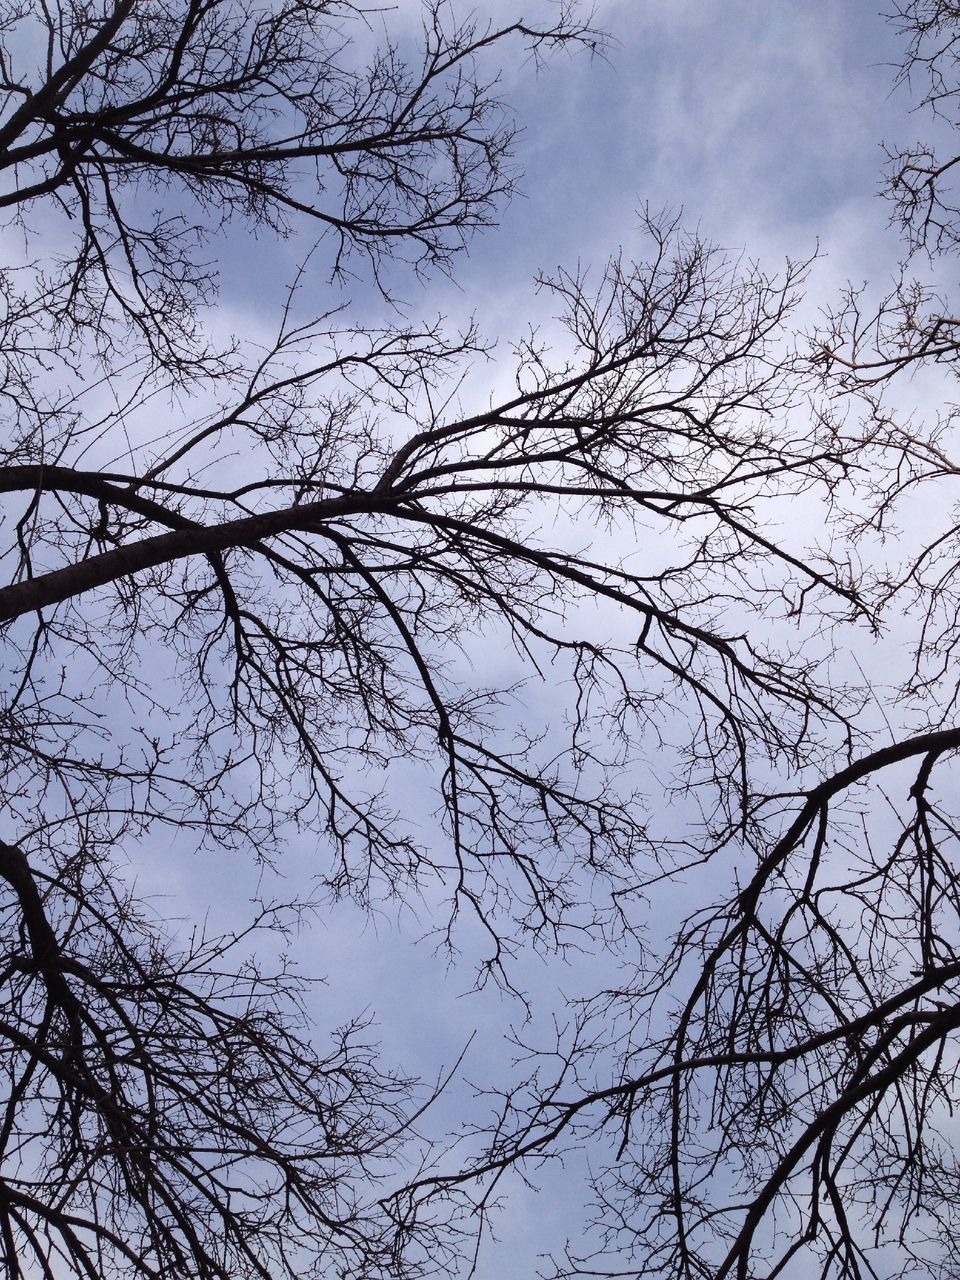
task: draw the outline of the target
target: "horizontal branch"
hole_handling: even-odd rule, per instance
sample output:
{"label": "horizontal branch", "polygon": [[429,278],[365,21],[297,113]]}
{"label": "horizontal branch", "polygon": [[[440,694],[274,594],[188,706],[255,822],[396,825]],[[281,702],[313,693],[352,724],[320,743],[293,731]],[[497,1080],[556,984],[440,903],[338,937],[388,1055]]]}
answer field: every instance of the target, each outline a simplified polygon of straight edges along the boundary
{"label": "horizontal branch", "polygon": [[320,520],[385,510],[395,505],[394,499],[363,494],[327,499],[208,526],[193,525],[143,539],[131,545],[119,547],[57,570],[0,588],[0,623],[8,622],[24,614],[50,606],[122,578],[165,564],[196,555],[208,555],[236,547],[255,547],[262,539],[294,530],[303,530]]}

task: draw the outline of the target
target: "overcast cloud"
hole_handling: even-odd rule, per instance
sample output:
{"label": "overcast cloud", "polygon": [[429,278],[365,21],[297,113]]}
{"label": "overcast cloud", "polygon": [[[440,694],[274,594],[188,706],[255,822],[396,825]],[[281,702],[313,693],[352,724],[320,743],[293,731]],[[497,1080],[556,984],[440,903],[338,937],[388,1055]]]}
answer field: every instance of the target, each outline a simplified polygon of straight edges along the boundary
{"label": "overcast cloud", "polygon": [[[551,309],[531,288],[537,270],[602,263],[619,248],[641,254],[636,210],[644,204],[683,210],[687,226],[778,271],[784,257],[805,258],[819,245],[824,259],[812,275],[810,311],[832,298],[845,280],[889,276],[898,258],[878,189],[882,142],[921,131],[906,115],[906,95],[890,92],[898,40],[871,3],[849,0],[603,0],[597,18],[615,39],[606,59],[558,58],[538,75],[523,61],[504,69],[503,90],[523,126],[516,155],[526,174],[519,197],[503,213],[499,227],[479,237],[452,279],[405,280],[397,293],[412,317],[444,313],[454,325],[473,315],[504,354],[528,322],[550,334]],[[464,1070],[471,1080],[484,1081],[506,1055],[501,1034],[510,1020],[523,1021],[524,1009],[490,991],[472,995],[470,963],[450,971],[430,940],[418,941],[431,927],[429,903],[418,914],[388,906],[372,920],[345,903],[320,913],[296,949],[302,969],[328,978],[313,1004],[320,1029],[366,1007],[377,1017],[386,1057],[429,1079],[450,1064],[475,1032]],[[538,1253],[562,1245],[565,1232],[576,1230],[583,1191],[573,1162],[567,1176],[552,1172],[540,1197],[511,1181],[498,1244],[482,1253],[477,1280],[533,1277]],[[225,324],[254,336],[308,246],[293,239],[282,244],[228,243],[223,261]],[[523,982],[543,1009],[556,1002],[555,990],[586,991],[601,971],[596,959],[556,971],[529,959],[518,966]],[[234,887],[218,914],[227,919],[259,881],[224,862],[205,866],[205,883]],[[484,398],[510,371],[494,356],[462,393]],[[171,875],[168,868],[144,888],[190,896],[191,869]],[[283,866],[292,883],[310,870],[314,850],[303,842]],[[382,300],[358,280],[351,291],[362,315],[386,314]],[[455,1120],[465,1091],[455,1086],[434,1123]],[[431,821],[432,805],[411,794],[411,809],[425,826]],[[310,286],[314,300],[328,288],[319,269]],[[513,1],[504,0],[492,8],[514,13]],[[401,0],[404,17],[417,0]],[[532,703],[550,694],[531,689]]]}

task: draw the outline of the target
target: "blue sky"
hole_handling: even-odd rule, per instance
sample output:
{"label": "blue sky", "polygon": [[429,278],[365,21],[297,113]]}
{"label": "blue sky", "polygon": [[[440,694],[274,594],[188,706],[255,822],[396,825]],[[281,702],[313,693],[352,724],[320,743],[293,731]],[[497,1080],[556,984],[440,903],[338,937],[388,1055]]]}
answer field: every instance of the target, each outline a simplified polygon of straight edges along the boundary
{"label": "blue sky", "polygon": [[[550,310],[530,287],[536,270],[577,263],[598,265],[619,248],[639,250],[636,211],[641,205],[683,207],[686,224],[733,251],[742,251],[776,272],[785,256],[807,257],[819,242],[823,258],[812,276],[808,315],[831,300],[846,279],[884,279],[895,269],[898,247],[878,192],[882,141],[911,136],[924,128],[906,116],[906,95],[891,92],[898,40],[870,3],[812,0],[799,4],[757,0],[607,0],[598,8],[598,20],[615,38],[607,60],[559,57],[537,76],[522,61],[504,69],[503,87],[523,126],[516,155],[525,172],[520,195],[502,214],[500,226],[477,238],[453,280],[411,281],[402,293],[411,314],[442,312],[455,320],[471,313],[503,349],[528,321],[549,332]],[[507,1058],[503,1030],[524,1011],[492,993],[470,994],[470,965],[450,971],[420,937],[429,927],[429,907],[364,920],[347,904],[323,913],[301,942],[302,967],[330,975],[314,1009],[320,1023],[365,1006],[377,1016],[386,1055],[429,1078],[451,1062],[472,1032],[477,1032],[464,1070],[471,1080],[485,1082]],[[539,1253],[562,1246],[564,1234],[577,1232],[584,1189],[574,1158],[566,1174],[552,1170],[540,1196],[512,1180],[496,1246],[488,1243],[476,1273],[479,1280],[534,1277]],[[558,990],[576,992],[603,978],[602,962],[552,968],[528,959],[518,969],[541,1014],[556,1003]],[[483,399],[501,374],[496,359],[470,380],[469,391]],[[470,1092],[454,1088],[436,1118],[454,1123]],[[358,304],[374,314],[379,303],[361,290]],[[512,14],[515,6],[505,1],[489,8]],[[307,868],[311,851],[303,848],[296,861]],[[241,315],[246,300],[227,290]]]}
{"label": "blue sky", "polygon": [[[806,259],[820,248],[797,324],[810,327],[849,282],[869,280],[882,292],[895,272],[901,251],[879,191],[883,143],[929,135],[928,120],[910,116],[906,92],[892,88],[899,38],[869,0],[596,0],[596,22],[611,38],[604,58],[560,53],[537,72],[519,50],[505,50],[499,89],[518,119],[519,193],[444,277],[387,271],[392,308],[358,264],[356,277],[331,283],[329,243],[311,252],[311,228],[298,228],[286,240],[251,235],[237,219],[208,249],[218,259],[221,293],[205,320],[217,337],[235,333],[253,343],[276,330],[278,307],[299,264],[310,258],[297,305],[316,315],[343,304],[342,325],[446,320],[454,331],[474,319],[491,346],[489,359],[476,361],[457,393],[465,413],[480,409],[512,385],[511,344],[533,326],[546,343],[559,333],[550,296],[534,289],[535,275],[562,267],[600,270],[610,255],[643,256],[639,209],[681,211],[686,227],[777,274],[786,258]],[[469,1043],[462,1072],[422,1123],[437,1138],[488,1115],[489,1103],[475,1099],[474,1087],[510,1084],[510,1028],[534,1043],[549,1043],[553,1017],[566,1018],[564,1002],[614,982],[614,965],[639,959],[628,943],[617,960],[602,951],[560,959],[519,952],[509,975],[529,995],[529,1006],[492,988],[473,990],[483,939],[468,923],[458,927],[456,964],[436,945],[450,906],[442,885],[426,883],[422,898],[377,902],[367,914],[350,902],[320,903],[290,947],[303,975],[320,980],[308,997],[318,1037],[360,1013],[374,1019],[386,1064],[433,1081],[443,1076]],[[130,875],[174,932],[208,917],[212,929],[246,923],[252,898],[301,899],[325,864],[319,836],[293,829],[275,868],[258,867],[225,851],[191,856],[155,829],[131,855]],[[501,1186],[504,1207],[474,1273],[478,1280],[534,1280],[539,1256],[580,1237],[586,1155],[576,1154],[543,1172],[540,1194],[510,1175]],[[653,940],[667,936],[699,901],[730,894],[734,853],[656,890],[651,908]],[[138,415],[117,409],[83,465],[111,459],[127,447],[118,427],[161,437],[206,403],[187,394],[168,408],[149,401]],[[514,652],[501,634],[473,634],[452,661],[452,675],[481,687],[508,684],[522,673]],[[426,767],[393,760],[390,774],[404,813],[443,859],[444,845]],[[543,537],[577,538],[648,568],[656,549],[614,527],[600,532],[561,511]],[[659,833],[680,831],[687,812],[666,794],[666,766],[643,741],[635,785],[648,793]],[[548,722],[563,699],[548,669],[503,710],[507,728]],[[449,0],[452,10],[500,23],[550,14],[552,0]],[[635,639],[636,621],[586,604],[576,619],[600,646],[610,634]],[[397,0],[357,29],[372,44],[382,25],[415,32],[421,0]],[[925,375],[903,382],[907,407],[935,406],[943,383]],[[777,536],[807,540],[808,505],[779,506]],[[220,476],[250,474],[244,442],[214,460]],[[148,673],[161,688],[174,688],[174,655],[165,651]],[[2,233],[9,264],[23,258],[25,235],[11,224]],[[55,248],[64,229],[53,211],[34,227]],[[90,390],[86,410],[125,386],[116,369],[114,383]],[[168,724],[185,724],[188,711],[172,703]],[[665,726],[664,739],[687,732],[680,720]],[[856,656],[871,661],[870,643],[863,635]],[[111,726],[122,738],[125,712],[121,706]]]}
{"label": "blue sky", "polygon": [[[520,58],[503,68],[503,91],[524,129],[517,143],[521,193],[455,267],[455,279],[404,280],[397,291],[411,317],[444,313],[454,324],[472,314],[503,353],[529,322],[550,334],[551,306],[531,288],[538,269],[603,263],[615,251],[643,252],[637,231],[639,206],[683,208],[686,223],[735,253],[742,251],[775,273],[785,257],[806,258],[818,243],[824,258],[812,274],[807,316],[832,300],[846,279],[886,279],[896,267],[897,249],[878,190],[882,139],[910,138],[924,127],[906,116],[906,95],[891,92],[898,40],[871,3],[850,0],[600,0],[597,20],[614,38],[606,59],[558,56],[538,75]],[[470,995],[473,973],[468,963],[451,971],[429,941],[430,903],[402,910],[390,905],[369,919],[347,903],[324,910],[305,930],[295,953],[304,973],[328,976],[313,1002],[319,1030],[366,1008],[378,1019],[385,1058],[429,1079],[448,1066],[475,1032],[464,1073],[474,1082],[490,1081],[507,1055],[502,1034],[524,1011],[492,992]],[[574,1159],[566,1176],[552,1171],[539,1197],[512,1180],[496,1246],[487,1245],[476,1274],[479,1280],[533,1278],[539,1253],[562,1246],[564,1232],[577,1232],[583,1189]],[[268,309],[309,245],[295,237],[278,246],[232,238],[223,257],[223,324],[250,335],[272,321]],[[559,991],[575,994],[604,979],[602,959],[552,967],[526,957],[517,968],[541,1016],[557,1005]],[[257,892],[259,875],[210,858],[203,871],[206,884],[231,887],[240,918],[244,891]],[[140,876],[146,892],[179,890],[189,902],[196,868],[184,864],[175,885],[166,861],[162,872]],[[485,400],[507,369],[495,354],[471,376],[464,393]],[[314,850],[305,838],[281,865],[291,885],[310,875]],[[355,281],[355,315],[390,318],[375,291]],[[435,1125],[454,1124],[471,1091],[457,1085],[437,1111]],[[327,298],[321,248],[311,289]],[[477,6],[503,17],[517,12],[513,0]],[[432,804],[412,794],[410,803],[428,823]],[[415,17],[416,0],[401,0],[400,19]]]}
{"label": "blue sky", "polygon": [[536,268],[602,260],[619,245],[629,248],[639,205],[683,207],[688,225],[699,225],[708,238],[760,258],[772,270],[783,256],[805,257],[819,240],[836,274],[878,267],[895,246],[876,234],[886,223],[886,209],[876,199],[882,141],[915,128],[905,117],[906,95],[891,92],[892,68],[900,45],[891,27],[879,19],[872,5],[809,0],[801,5],[739,0],[713,4],[702,0],[619,0],[599,6],[598,19],[616,39],[607,61],[561,57],[535,78],[527,65],[511,69],[504,86],[525,129],[517,150],[526,174],[519,197],[504,214],[500,228],[479,239],[457,275],[465,296],[496,307],[507,291],[516,305]]}
{"label": "blue sky", "polygon": [[[784,256],[808,256],[818,239],[838,276],[878,268],[896,251],[895,241],[880,234],[886,223],[886,208],[876,199],[882,140],[924,131],[906,118],[907,95],[891,90],[899,39],[870,3],[808,0],[800,6],[752,0],[600,0],[596,22],[614,38],[606,59],[561,53],[538,73],[519,52],[501,71],[502,97],[514,108],[520,128],[515,157],[524,174],[517,197],[501,211],[499,225],[477,236],[455,266],[455,280],[410,281],[398,292],[415,315],[427,307],[451,314],[475,310],[489,335],[532,310],[530,282],[538,269],[601,262],[619,247],[631,248],[640,206],[683,208],[686,222],[725,247],[745,250],[773,270]],[[245,239],[223,262],[224,299],[259,310],[272,288],[280,289],[304,254],[302,234],[277,246]],[[478,7],[482,16],[515,17],[516,6],[502,0]],[[399,15],[413,22],[417,0],[404,0]],[[367,292],[358,280],[349,291],[361,307]],[[317,257],[319,287],[324,257]]]}

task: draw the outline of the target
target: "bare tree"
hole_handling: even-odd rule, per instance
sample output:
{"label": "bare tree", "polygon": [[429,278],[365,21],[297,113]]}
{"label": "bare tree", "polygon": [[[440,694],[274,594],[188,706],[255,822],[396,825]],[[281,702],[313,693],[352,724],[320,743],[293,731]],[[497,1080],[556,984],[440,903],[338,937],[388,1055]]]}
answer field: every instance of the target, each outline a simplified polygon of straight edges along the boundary
{"label": "bare tree", "polygon": [[[871,754],[815,655],[764,644],[766,622],[876,622],[877,607],[839,558],[776,540],[766,516],[773,498],[829,496],[877,441],[847,436],[811,402],[822,370],[792,352],[784,326],[805,268],[791,264],[776,279],[685,234],[670,216],[646,216],[646,257],[544,278],[564,331],[553,351],[533,331],[512,352],[513,391],[468,404],[461,379],[486,356],[481,336],[426,319],[361,326],[338,304],[313,314],[305,302],[319,262],[340,275],[368,261],[388,294],[390,257],[441,269],[511,186],[509,117],[492,96],[497,46],[516,38],[533,54],[599,39],[569,6],[543,24],[457,25],[446,4],[425,5],[421,37],[373,38],[381,20],[359,4],[299,1],[262,8],[210,3],[6,7],[1,130],[6,205],[30,247],[60,236],[56,267],[26,254],[3,275],[5,582],[0,591],[6,685],[2,710],[4,938],[0,1032],[7,1097],[0,1134],[0,1250],[12,1276],[448,1275],[504,1172],[560,1150],[566,1136],[616,1126],[616,1161],[598,1186],[609,1232],[600,1262],[574,1260],[566,1271],[611,1275],[610,1251],[627,1246],[637,1274],[752,1275],[757,1240],[782,1204],[801,1218],[783,1253],[826,1239],[825,1271],[858,1274],[833,1155],[855,1151],[873,1200],[920,1197],[910,1179],[890,1185],[885,1146],[917,1144],[888,1104],[929,1077],[949,1101],[949,1070],[925,1057],[954,1027],[929,1011],[950,992],[947,864],[931,831],[949,822],[923,785],[893,854],[839,873],[823,854],[829,804],[885,764],[946,756],[954,738],[924,735]],[[433,1092],[379,1065],[360,1025],[316,1049],[304,1028],[294,974],[243,959],[254,935],[179,938],[138,905],[123,865],[160,832],[181,848],[235,847],[269,866],[297,828],[318,837],[317,871],[327,892],[367,902],[430,891],[440,936],[455,949],[459,918],[469,914],[487,941],[478,978],[511,985],[510,955],[525,944],[549,951],[641,932],[637,894],[682,865],[756,849],[746,889],[686,928],[669,959],[580,1010],[556,1071],[509,1089],[493,1138],[472,1162],[427,1142],[420,1120]],[[294,284],[269,343],[214,342],[205,327],[214,237],[234,218],[276,233],[316,224],[327,236]],[[509,645],[521,671],[549,671],[568,695],[565,718],[534,725],[498,712],[514,690],[485,687],[465,670],[478,635]],[[640,753],[678,739],[679,782],[705,815],[698,838],[663,831],[628,779]],[[846,769],[802,796],[771,796],[771,772],[823,766],[841,752]],[[254,929],[274,938],[314,903],[308,889],[288,905],[262,905]],[[858,902],[859,951],[824,904],[831,891]],[[425,837],[407,800],[411,777],[433,796],[437,833]],[[597,633],[588,611],[598,600],[616,609],[622,643]],[[597,530],[631,530],[637,554],[620,560]],[[698,971],[679,1015],[661,1016],[694,967]],[[795,1189],[811,1168],[830,1209]],[[910,920],[894,957],[890,919]]]}
{"label": "bare tree", "polygon": [[[515,396],[464,418],[435,390],[445,361],[471,352],[472,338],[446,345],[435,330],[346,331],[285,321],[274,348],[251,368],[216,375],[219,408],[127,453],[125,468],[92,470],[72,463],[88,446],[82,402],[58,407],[57,462],[10,451],[0,485],[22,499],[11,520],[17,580],[0,589],[8,667],[17,674],[5,708],[7,819],[19,832],[7,875],[21,919],[71,874],[106,876],[111,853],[163,823],[198,844],[246,843],[260,859],[278,857],[291,822],[325,834],[332,854],[323,874],[330,889],[367,901],[381,893],[410,893],[432,876],[450,897],[449,931],[463,909],[474,914],[490,938],[483,971],[509,984],[505,959],[522,938],[555,949],[598,929],[630,927],[618,895],[632,891],[637,858],[659,854],[644,811],[616,783],[639,738],[687,709],[689,781],[712,785],[718,831],[741,820],[754,758],[805,752],[817,720],[843,724],[812,675],[719,628],[721,597],[757,572],[758,605],[800,610],[809,592],[826,592],[845,612],[862,607],[848,585],[774,545],[750,509],[762,494],[830,483],[840,460],[818,424],[791,439],[780,415],[796,390],[790,369],[766,358],[792,284],[741,272],[669,228],[652,224],[655,258],[639,268],[615,262],[591,292],[585,280],[561,276],[553,284],[568,316],[572,347],[555,368],[532,341],[519,348]],[[100,962],[79,957],[52,906],[17,939],[10,966],[29,972],[38,1004],[30,1036],[10,1042],[12,1091],[76,1056],[99,1083],[78,1098],[98,1131],[122,1123],[100,1109],[119,1106],[155,1170],[170,1143],[168,1109],[150,1103],[170,1070],[160,1050],[182,1055],[177,1031],[205,989],[172,992],[176,1027],[154,1020],[146,990],[131,992],[159,1043],[135,1105],[104,1077],[130,1050],[121,998],[86,1004],[83,1023],[44,1018],[42,1010],[72,1008],[72,986],[100,980]],[[100,1138],[75,1189],[100,1249],[117,1251],[131,1202],[147,1224],[128,1265],[239,1269],[303,1263],[254,1253],[291,1234],[287,1218],[236,1228],[246,1247],[180,1239],[152,1217],[198,1223],[181,1198],[158,1210],[153,1186],[114,1172],[126,1144]],[[444,674],[444,660],[477,629],[498,624],[527,662],[551,665],[573,682],[575,723],[568,744],[506,729],[491,710],[509,692],[466,687]],[[590,519],[646,521],[675,551],[649,573],[542,540],[530,527],[548,505],[592,513]],[[442,842],[423,842],[390,792],[392,763],[419,761],[442,806]],[[235,1146],[236,1100],[218,1089],[219,1161],[273,1161],[284,1206],[292,1177],[286,1155],[249,1145],[263,1122],[250,1118],[243,1152]],[[596,644],[575,626],[578,600],[608,599],[636,617],[636,637],[624,650]],[[315,1237],[329,1250],[362,1229],[311,1191]],[[98,438],[121,424],[135,440],[137,412],[153,417],[154,391],[95,420]],[[244,442],[243,480],[217,489],[207,475],[239,436]],[[385,1195],[390,1219],[416,1259],[418,1214]],[[125,902],[101,913],[109,939],[137,928]],[[213,1037],[202,1070],[216,1080],[232,1047]],[[312,1128],[310,1157],[326,1168],[336,1137]],[[93,1227],[92,1187],[113,1206],[106,1234]],[[39,1229],[19,1214],[9,1222],[8,1250]],[[390,1145],[378,1137],[353,1150],[356,1161],[385,1158]],[[367,1220],[362,1266],[386,1268]],[[160,702],[164,675],[178,675],[184,700]],[[17,1118],[32,1112],[15,1105],[9,1139],[19,1153]],[[359,1073],[366,1100],[379,1095],[374,1076]],[[120,693],[128,710],[100,726]],[[172,656],[170,673],[157,670],[156,648]],[[70,1239],[63,1251],[75,1260],[87,1246]],[[262,1050],[254,1019],[238,1021]],[[94,897],[80,884],[70,891],[84,905]],[[321,1095],[300,1121],[330,1106]],[[195,962],[168,962],[192,976]]]}
{"label": "bare tree", "polygon": [[[837,456],[848,460],[857,483],[842,526],[869,566],[856,585],[878,628],[903,645],[903,617],[913,626],[913,666],[897,689],[879,679],[885,727],[836,766],[793,771],[795,781],[752,793],[742,825],[703,854],[727,859],[731,882],[718,901],[689,915],[655,963],[649,955],[575,1010],[558,1042],[523,1046],[536,1067],[525,1081],[501,1093],[497,1137],[469,1168],[428,1175],[407,1190],[415,1201],[443,1188],[471,1186],[478,1201],[512,1168],[531,1170],[560,1152],[590,1143],[594,1199],[591,1229],[553,1257],[555,1277],[831,1277],[953,1276],[960,1266],[956,1121],[960,1011],[960,819],[956,813],[958,595],[956,414],[949,387],[958,355],[956,308],[935,282],[910,279],[918,248],[934,267],[959,244],[957,208],[947,186],[956,163],[923,146],[893,157],[890,196],[907,237],[907,258],[886,298],[869,305],[864,289],[850,292],[816,337],[813,356],[837,412]],[[901,79],[911,85],[928,76],[927,105],[957,127],[959,11],[940,0],[898,5],[894,18],[909,42]],[[932,425],[902,408],[904,378],[926,364],[943,366],[947,377],[944,408]],[[913,541],[897,527],[916,500],[944,517],[935,535]],[[886,534],[914,549],[905,564],[893,563]]]}
{"label": "bare tree", "polygon": [[251,221],[275,235],[309,223],[336,236],[335,268],[357,249],[377,262],[398,253],[423,266],[445,266],[473,229],[491,222],[498,202],[512,187],[510,117],[493,93],[495,74],[485,79],[478,61],[506,39],[522,39],[535,60],[551,47],[599,41],[564,3],[542,29],[518,21],[507,27],[456,22],[443,1],[423,8],[422,38],[408,56],[385,35],[366,61],[351,46],[378,22],[377,11],[350,0],[327,0],[260,7],[197,0],[168,7],[129,3],[5,7],[0,19],[6,40],[0,75],[2,98],[0,207],[22,213],[43,199],[57,208],[75,230],[60,271],[45,274],[41,307],[64,327],[59,344],[79,325],[96,346],[129,329],[169,367],[196,357],[192,309],[212,283],[209,265],[197,250],[233,218]]}

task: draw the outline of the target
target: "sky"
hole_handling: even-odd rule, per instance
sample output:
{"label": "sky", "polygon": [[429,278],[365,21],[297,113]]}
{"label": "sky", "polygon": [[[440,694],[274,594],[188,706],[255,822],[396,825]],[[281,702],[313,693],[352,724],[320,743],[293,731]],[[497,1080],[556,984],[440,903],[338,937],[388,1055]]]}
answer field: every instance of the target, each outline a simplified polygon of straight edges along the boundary
{"label": "sky", "polygon": [[[849,280],[887,281],[897,265],[899,248],[878,195],[883,142],[910,139],[925,127],[909,117],[906,94],[891,91],[898,38],[869,0],[599,0],[596,23],[612,37],[604,57],[559,55],[538,72],[519,56],[502,67],[501,89],[521,125],[515,156],[524,175],[497,225],[477,237],[450,277],[400,279],[396,305],[411,318],[445,315],[454,326],[473,316],[496,349],[471,377],[462,393],[484,403],[509,373],[509,344],[530,324],[549,337],[553,320],[549,301],[532,287],[536,273],[566,266],[601,267],[610,254],[642,255],[638,209],[672,209],[707,238],[776,272],[786,258],[803,259],[820,249],[802,316],[811,322]],[[310,1002],[319,1032],[366,1009],[376,1019],[386,1061],[430,1080],[441,1076],[470,1041],[463,1076],[436,1109],[435,1124],[455,1126],[464,1111],[478,1115],[469,1083],[495,1079],[507,1055],[505,1032],[525,1019],[523,1006],[490,990],[474,993],[471,964],[450,968],[430,939],[430,902],[363,915],[347,902],[326,908],[306,924],[293,953],[303,973],[326,978]],[[539,1195],[512,1179],[497,1227],[498,1242],[488,1241],[476,1268],[476,1280],[534,1280],[540,1256],[577,1231],[584,1189],[576,1157],[567,1171],[549,1171]],[[236,232],[222,244],[220,325],[252,337],[271,324],[276,303],[308,246],[298,236],[272,246]],[[552,966],[532,957],[521,958],[517,972],[534,1005],[534,1032],[565,995],[578,995],[608,980],[603,956]],[[210,891],[213,923],[244,919],[247,897],[264,891],[259,870],[205,853],[202,882]],[[196,909],[198,870],[189,860],[173,865],[158,846],[156,860],[138,866],[140,888],[167,914]],[[316,852],[306,836],[294,839],[279,871],[292,886],[310,879]],[[351,284],[352,314],[370,323],[397,317],[362,279]],[[521,8],[520,0],[474,1],[478,12],[509,20]],[[414,22],[418,0],[399,0],[398,21]],[[427,798],[411,794],[410,803],[427,823],[433,806]],[[326,306],[328,285],[319,269],[310,286]],[[533,701],[552,696],[548,688],[530,694]]]}
{"label": "sky", "polygon": [[[478,236],[450,279],[407,280],[399,293],[410,316],[444,314],[454,323],[473,315],[503,353],[528,322],[550,333],[551,310],[531,287],[537,271],[576,264],[601,266],[612,252],[643,253],[637,211],[642,207],[682,209],[685,225],[776,272],[785,258],[806,258],[819,246],[806,315],[833,298],[846,280],[884,280],[895,268],[898,247],[878,193],[882,143],[922,131],[908,116],[906,95],[891,88],[899,41],[868,0],[600,0],[597,22],[613,37],[605,58],[559,55],[538,73],[520,58],[503,68],[502,90],[523,128],[515,151],[525,177],[497,227]],[[375,1017],[386,1060],[431,1080],[448,1068],[472,1036],[463,1074],[474,1082],[496,1078],[509,1052],[503,1037],[511,1022],[523,1024],[524,1010],[494,992],[472,993],[471,966],[450,969],[428,939],[429,908],[389,908],[369,918],[345,903],[324,910],[305,930],[294,953],[304,973],[327,976],[312,1003],[319,1030],[366,1008]],[[578,1231],[584,1188],[576,1157],[566,1172],[550,1171],[539,1194],[512,1179],[495,1241],[487,1241],[475,1273],[478,1280],[534,1280],[539,1257]],[[222,274],[225,323],[249,333],[265,322],[272,290],[290,276],[304,246],[296,238],[274,247],[228,244]],[[519,972],[539,1014],[556,1007],[559,993],[575,994],[604,979],[602,959],[557,968],[526,958]],[[454,1085],[434,1116],[441,1129],[472,1109],[469,1085]],[[226,861],[204,865],[207,883],[232,884],[238,919],[242,914],[244,875]],[[309,874],[314,851],[306,840],[286,857],[282,870],[292,884]],[[481,401],[494,390],[501,371],[495,355],[468,387]],[[354,284],[354,311],[375,320],[382,301]],[[162,875],[140,879],[144,891],[177,894],[167,865]],[[511,0],[480,6],[506,16],[517,11]],[[179,890],[189,897],[194,873],[184,865]],[[416,0],[403,0],[402,17],[410,18]],[[251,869],[246,888],[260,887]]]}
{"label": "sky", "polygon": [[[527,322],[549,332],[552,316],[530,285],[537,271],[578,264],[599,266],[613,252],[642,253],[637,210],[644,205],[682,210],[685,223],[709,239],[777,271],[786,257],[804,258],[820,247],[805,315],[833,299],[846,280],[887,280],[897,263],[897,242],[878,196],[882,142],[910,138],[924,127],[908,117],[906,95],[891,88],[899,41],[869,0],[601,0],[597,20],[613,37],[606,59],[559,56],[538,74],[522,61],[503,68],[503,91],[523,126],[516,153],[524,172],[519,195],[457,265],[454,278],[408,283],[403,297],[411,314],[442,312],[455,322],[472,314],[503,352]],[[330,975],[315,1004],[319,1023],[364,1006],[376,1015],[386,1057],[430,1078],[449,1066],[474,1032],[464,1071],[472,1081],[488,1079],[505,1057],[504,1028],[524,1011],[493,993],[471,994],[470,966],[450,971],[421,936],[430,920],[410,912],[365,919],[344,903],[324,913],[300,941],[299,957],[304,970]],[[550,1172],[540,1195],[512,1180],[495,1242],[488,1241],[477,1265],[476,1280],[533,1280],[541,1253],[558,1248],[580,1220],[584,1189],[575,1158],[566,1173]],[[600,960],[555,969],[527,959],[520,973],[540,1012],[556,1006],[558,990],[575,993],[604,978]],[[257,323],[247,287],[226,288],[227,305]],[[455,1123],[470,1091],[454,1087],[437,1116]],[[470,383],[481,400],[497,385],[497,358]],[[287,866],[308,867],[311,851],[304,847]],[[375,314],[379,301],[361,293],[356,304]],[[504,0],[490,7],[509,15],[516,7]]]}
{"label": "sky", "polygon": [[[914,130],[905,118],[906,95],[891,92],[892,67],[900,45],[871,3],[810,0],[802,5],[763,4],[756,0],[618,0],[599,5],[598,21],[614,38],[606,59],[561,55],[537,77],[523,63],[504,77],[505,97],[515,105],[523,130],[517,154],[525,173],[519,198],[504,212],[500,227],[478,238],[456,275],[464,301],[497,319],[521,312],[535,271],[560,265],[600,263],[619,247],[635,247],[639,207],[682,209],[685,223],[724,247],[744,251],[774,271],[785,256],[806,257],[819,244],[833,275],[857,277],[887,265],[895,246],[884,232],[887,210],[877,198],[882,142]],[[436,284],[425,289],[425,300],[446,295]]]}
{"label": "sky", "polygon": [[[809,0],[799,6],[750,0],[600,0],[596,21],[612,38],[605,58],[563,52],[538,72],[519,54],[501,71],[501,91],[521,127],[515,155],[523,174],[517,196],[500,212],[499,225],[478,234],[448,280],[408,281],[400,294],[412,312],[439,310],[453,317],[476,313],[486,334],[503,337],[536,307],[530,284],[538,270],[577,263],[601,265],[612,252],[639,248],[637,211],[643,206],[683,210],[685,225],[700,228],[708,239],[758,258],[773,271],[785,256],[807,257],[819,243],[832,273],[840,279],[874,272],[888,263],[896,241],[884,235],[886,211],[877,194],[882,141],[914,130],[906,120],[906,95],[890,92],[899,39],[869,1]],[[236,245],[236,266],[226,257],[222,274],[224,302],[258,311],[272,282],[277,289],[290,277],[278,270],[278,258],[292,270],[303,254],[303,240],[296,237],[251,256],[249,240]],[[515,13],[516,5],[500,0],[480,7],[483,14],[501,18]],[[377,308],[360,285],[350,288],[354,306]],[[417,0],[403,0],[401,15],[415,15]]]}

